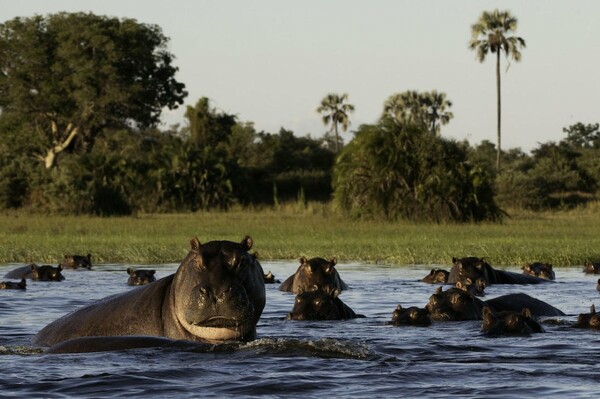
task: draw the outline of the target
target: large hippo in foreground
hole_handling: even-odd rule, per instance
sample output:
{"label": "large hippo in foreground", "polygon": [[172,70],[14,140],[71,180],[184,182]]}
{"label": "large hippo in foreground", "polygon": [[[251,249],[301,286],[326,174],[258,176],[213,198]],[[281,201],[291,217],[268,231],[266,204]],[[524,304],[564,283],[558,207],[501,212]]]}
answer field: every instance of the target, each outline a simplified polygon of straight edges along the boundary
{"label": "large hippo in foreground", "polygon": [[489,263],[482,258],[474,257],[465,257],[463,258],[453,258],[453,265],[449,273],[448,283],[454,285],[458,281],[468,278],[474,281],[481,279],[486,283],[486,287],[492,284],[536,284],[546,282],[552,282],[552,280],[545,279],[526,274],[510,272],[501,270],[494,269]]}
{"label": "large hippo in foreground", "polygon": [[311,320],[315,321],[324,320],[341,320],[352,319],[365,316],[358,315],[348,306],[338,298],[339,291],[336,289],[331,292],[326,292],[320,289],[310,291],[306,291],[296,296],[294,306],[292,310],[285,318],[289,320]]}
{"label": "large hippo in foreground", "polygon": [[220,342],[230,340],[253,340],[256,334],[256,325],[265,305],[265,288],[263,280],[263,270],[259,262],[248,252],[252,246],[252,238],[246,237],[239,243],[228,241],[214,241],[201,245],[196,237],[190,241],[190,251],[175,273],[150,284],[141,286],[126,292],[108,297],[79,309],[49,324],[34,336],[33,344],[49,346],[77,337],[146,335],[159,336],[180,340]]}
{"label": "large hippo in foreground", "polygon": [[463,321],[461,320],[482,320],[483,308],[487,305],[493,312],[514,311],[520,312],[524,308],[528,308],[533,316],[564,316],[565,314],[560,310],[549,304],[523,293],[518,293],[503,295],[493,299],[483,301],[470,293],[457,288],[451,288],[445,291],[440,286],[430,297],[426,306],[433,320]]}
{"label": "large hippo in foreground", "polygon": [[61,264],[56,267],[49,265],[38,266],[37,264],[34,263],[14,269],[6,274],[5,277],[11,279],[28,279],[40,281],[61,281],[65,279],[61,272],[63,270]]}
{"label": "large hippo in foreground", "polygon": [[300,265],[294,274],[286,279],[279,287],[279,290],[296,294],[316,288],[324,290],[326,292],[332,292],[336,289],[340,291],[348,289],[348,286],[344,283],[335,267],[337,262],[335,257],[328,261],[319,257],[308,259],[304,256],[300,260]]}

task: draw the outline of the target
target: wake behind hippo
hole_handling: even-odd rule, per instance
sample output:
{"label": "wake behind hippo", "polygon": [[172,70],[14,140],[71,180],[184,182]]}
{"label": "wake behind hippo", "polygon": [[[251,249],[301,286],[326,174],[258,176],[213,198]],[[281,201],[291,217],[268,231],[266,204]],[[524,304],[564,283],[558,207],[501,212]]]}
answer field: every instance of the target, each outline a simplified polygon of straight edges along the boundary
{"label": "wake behind hippo", "polygon": [[124,293],[108,297],[79,309],[49,324],[34,336],[33,344],[49,346],[77,337],[120,336],[142,335],[147,336],[160,336],[180,340],[220,342],[230,340],[253,340],[256,334],[256,325],[265,305],[265,288],[263,280],[263,270],[259,262],[248,252],[252,246],[252,239],[246,236],[241,243],[226,241],[213,241],[202,245],[196,237],[190,241],[190,251],[175,273],[150,284],[141,286]]}
{"label": "wake behind hippo", "polygon": [[489,263],[482,258],[474,257],[465,257],[463,258],[453,258],[453,264],[448,279],[448,284],[453,284],[466,278],[470,278],[473,282],[481,279],[485,282],[486,286],[493,284],[536,284],[554,281],[526,274],[512,272],[494,269]]}

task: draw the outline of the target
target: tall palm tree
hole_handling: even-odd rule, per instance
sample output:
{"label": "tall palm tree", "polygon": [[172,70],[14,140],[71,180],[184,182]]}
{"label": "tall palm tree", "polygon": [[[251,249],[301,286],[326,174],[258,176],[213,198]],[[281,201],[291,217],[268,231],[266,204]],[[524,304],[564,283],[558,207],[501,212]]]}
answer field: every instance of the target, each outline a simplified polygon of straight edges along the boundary
{"label": "tall palm tree", "polygon": [[478,61],[482,63],[489,52],[496,54],[497,107],[497,155],[496,166],[498,170],[500,165],[501,141],[501,96],[500,57],[500,53],[504,52],[507,58],[511,58],[517,62],[521,60],[521,55],[520,48],[525,48],[525,41],[520,37],[508,35],[517,30],[517,18],[511,15],[510,11],[500,11],[497,9],[491,12],[483,12],[478,21],[471,26],[472,37],[469,43],[469,49],[476,51]]}
{"label": "tall palm tree", "polygon": [[339,140],[338,125],[341,125],[343,131],[346,131],[350,123],[348,114],[354,111],[354,106],[345,102],[348,100],[348,94],[339,95],[339,94],[330,93],[323,98],[320,105],[316,110],[317,112],[322,114],[322,120],[325,125],[331,124],[331,129],[335,134],[335,152],[339,152]]}

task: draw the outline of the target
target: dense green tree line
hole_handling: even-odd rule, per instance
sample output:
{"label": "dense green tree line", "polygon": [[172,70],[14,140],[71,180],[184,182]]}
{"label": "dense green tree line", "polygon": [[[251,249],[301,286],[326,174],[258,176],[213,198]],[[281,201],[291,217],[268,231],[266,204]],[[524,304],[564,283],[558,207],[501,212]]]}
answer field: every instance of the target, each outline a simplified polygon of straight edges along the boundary
{"label": "dense green tree line", "polygon": [[140,212],[188,212],[244,206],[271,206],[288,201],[333,201],[337,208],[351,217],[389,220],[464,221],[500,220],[507,209],[519,208],[537,210],[573,206],[594,199],[600,183],[600,125],[579,123],[563,129],[567,137],[558,143],[544,143],[527,155],[518,149],[505,151],[487,140],[476,146],[443,138],[440,129],[454,117],[446,93],[406,91],[393,94],[383,103],[381,118],[374,124],[359,126],[345,147],[339,138],[338,125],[345,131],[350,125],[350,114],[354,109],[347,94],[326,94],[316,111],[331,128],[323,138],[298,137],[284,127],[278,132],[257,132],[252,124],[214,108],[205,96],[186,108],[186,126],[157,129],[161,109],[179,107],[187,95],[184,84],[175,80],[176,69],[159,26],[93,15],[61,13],[45,17],[19,18],[0,24],[0,210],[17,209],[31,212],[124,215]]}

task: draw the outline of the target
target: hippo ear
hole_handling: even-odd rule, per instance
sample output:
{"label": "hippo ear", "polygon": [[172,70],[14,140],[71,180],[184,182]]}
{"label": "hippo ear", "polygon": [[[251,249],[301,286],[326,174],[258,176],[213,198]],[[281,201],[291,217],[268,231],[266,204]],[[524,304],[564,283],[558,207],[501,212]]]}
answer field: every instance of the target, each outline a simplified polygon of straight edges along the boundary
{"label": "hippo ear", "polygon": [[333,258],[331,258],[330,262],[329,262],[332,267],[336,265],[337,264],[337,260],[334,256]]}
{"label": "hippo ear", "polygon": [[461,281],[460,280],[455,283],[455,287],[462,290],[463,289],[463,285]]}
{"label": "hippo ear", "polygon": [[456,263],[459,262],[459,259],[455,257],[452,258],[452,263]]}
{"label": "hippo ear", "polygon": [[522,268],[522,270],[526,271],[530,271],[531,269],[531,267],[529,263],[526,263]]}
{"label": "hippo ear", "polygon": [[57,267],[58,271],[62,271],[63,269],[62,265],[59,264]]}
{"label": "hippo ear", "polygon": [[153,275],[157,272],[154,270],[150,270],[149,273],[151,275]]}
{"label": "hippo ear", "polygon": [[30,268],[33,272],[34,271],[37,269],[37,265],[35,263],[31,263],[33,264],[30,264]]}
{"label": "hippo ear", "polygon": [[259,255],[259,253],[255,251],[255,252],[250,255],[255,259],[258,259]]}
{"label": "hippo ear", "polygon": [[595,305],[593,303],[590,308],[590,313],[594,314],[596,313],[595,309]]}
{"label": "hippo ear", "polygon": [[402,304],[398,304],[396,310],[403,310],[402,306],[400,305]]}
{"label": "hippo ear", "polygon": [[532,317],[531,312],[529,308],[523,308],[521,314],[526,317],[530,318]]}
{"label": "hippo ear", "polygon": [[437,288],[435,292],[435,294],[441,294],[442,292],[442,288],[441,286]]}
{"label": "hippo ear", "polygon": [[193,252],[199,253],[200,252],[201,244],[198,238],[196,237],[195,237],[190,240],[190,250]]}
{"label": "hippo ear", "polygon": [[302,256],[299,260],[301,265],[306,264],[307,262],[307,258],[304,256]]}
{"label": "hippo ear", "polygon": [[492,315],[493,314],[491,309],[487,306],[484,306],[482,310],[483,316],[486,317],[486,316],[488,317]]}
{"label": "hippo ear", "polygon": [[253,244],[253,242],[252,238],[248,235],[244,237],[244,238],[241,242],[242,247],[247,251],[248,251],[252,248]]}
{"label": "hippo ear", "polygon": [[134,274],[134,270],[131,268],[127,268],[127,273],[130,275]]}
{"label": "hippo ear", "polygon": [[333,299],[334,297],[334,299],[338,297],[340,293],[340,290],[336,288],[332,290],[330,295],[331,295]]}
{"label": "hippo ear", "polygon": [[431,269],[430,273],[429,274],[430,276],[434,276],[435,274],[435,269]]}

